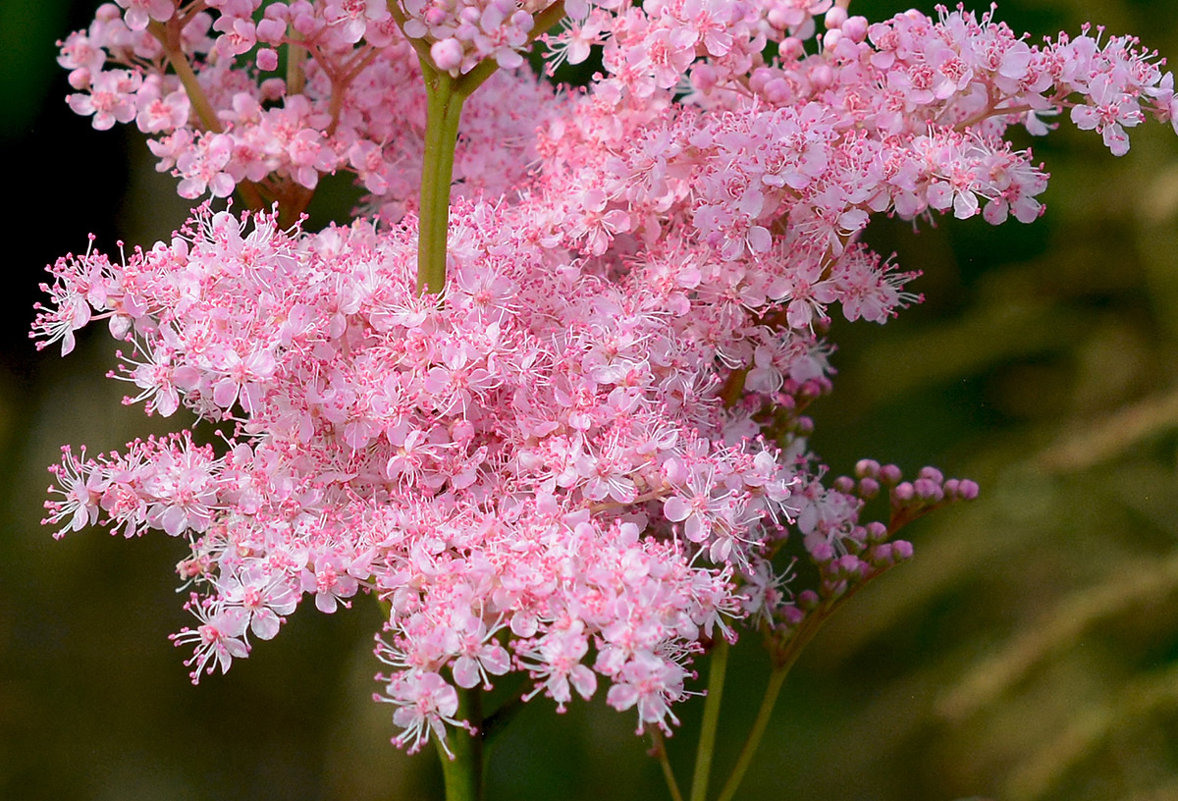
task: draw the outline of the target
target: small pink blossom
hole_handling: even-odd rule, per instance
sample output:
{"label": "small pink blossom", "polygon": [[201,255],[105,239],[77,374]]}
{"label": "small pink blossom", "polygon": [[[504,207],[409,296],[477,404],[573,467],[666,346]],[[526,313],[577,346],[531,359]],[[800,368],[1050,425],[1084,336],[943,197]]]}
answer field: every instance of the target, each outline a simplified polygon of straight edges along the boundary
{"label": "small pink blossom", "polygon": [[115,0],[118,5],[126,10],[124,15],[127,25],[131,30],[138,31],[145,29],[150,21],[165,22],[171,18],[175,10],[175,2],[171,0]]}

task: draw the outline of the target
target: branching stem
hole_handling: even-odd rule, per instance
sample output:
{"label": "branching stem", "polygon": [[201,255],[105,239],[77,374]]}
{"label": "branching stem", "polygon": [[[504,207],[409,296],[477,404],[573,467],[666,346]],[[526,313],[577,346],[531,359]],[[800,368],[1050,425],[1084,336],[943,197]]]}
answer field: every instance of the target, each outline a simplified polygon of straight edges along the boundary
{"label": "branching stem", "polygon": [[[179,79],[201,124],[205,129],[214,133],[222,133],[223,127],[179,44],[180,27],[178,19],[173,19],[168,24],[152,21],[147,29],[160,43],[163,48],[169,64]],[[241,181],[236,187],[247,207],[254,211],[260,211],[265,208],[265,204],[255,184],[248,181]]]}
{"label": "branching stem", "polygon": [[[445,285],[445,277],[450,196],[453,173],[454,154],[463,102],[498,70],[498,63],[493,59],[484,59],[469,71],[456,77],[436,68],[430,55],[428,44],[420,38],[406,37],[417,52],[427,90],[427,122],[421,188],[419,225],[417,292],[442,295]],[[534,40],[559,22],[564,16],[564,0],[558,0],[536,16],[530,40]],[[407,19],[397,0],[388,0],[387,7],[403,30]]]}
{"label": "branching stem", "polygon": [[429,293],[439,295],[444,292],[450,193],[458,128],[465,95],[455,91],[455,80],[448,73],[437,71],[422,58],[428,96],[426,137],[422,174],[419,228],[417,290],[419,294]]}

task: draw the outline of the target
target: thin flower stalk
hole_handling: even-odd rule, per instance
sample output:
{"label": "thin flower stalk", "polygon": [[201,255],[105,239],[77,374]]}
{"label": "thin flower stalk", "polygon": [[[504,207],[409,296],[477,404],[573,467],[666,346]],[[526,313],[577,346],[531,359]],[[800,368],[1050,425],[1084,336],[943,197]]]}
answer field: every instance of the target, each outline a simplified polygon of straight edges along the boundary
{"label": "thin flower stalk", "polygon": [[706,801],[709,781],[713,762],[730,647],[727,641],[721,637],[714,642],[710,655],[708,685],[691,786],[690,801]]}
{"label": "thin flower stalk", "polygon": [[651,731],[652,746],[650,750],[651,755],[658,761],[671,801],[684,801],[682,794],[669,759],[665,738],[662,732],[656,729]]}

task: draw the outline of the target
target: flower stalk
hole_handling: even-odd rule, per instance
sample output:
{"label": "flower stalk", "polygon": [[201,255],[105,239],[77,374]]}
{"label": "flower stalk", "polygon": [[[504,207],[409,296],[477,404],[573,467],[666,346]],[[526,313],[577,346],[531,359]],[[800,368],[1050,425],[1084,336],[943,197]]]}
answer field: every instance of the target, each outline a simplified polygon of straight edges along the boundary
{"label": "flower stalk", "polygon": [[[174,19],[168,23],[152,22],[147,28],[163,47],[168,62],[179,79],[202,126],[207,130],[214,133],[221,133],[224,128],[208,98],[201,86],[191,65],[179,44],[180,20]],[[256,185],[249,181],[240,181],[236,188],[247,207],[254,211],[262,211],[266,206]]]}
{"label": "flower stalk", "polygon": [[456,717],[467,721],[474,731],[456,727],[448,734],[445,748],[440,741],[437,747],[443,773],[446,801],[483,801],[483,776],[484,758],[480,691],[476,688],[458,690],[459,706]]}
{"label": "flower stalk", "polygon": [[677,781],[667,753],[665,738],[661,730],[656,728],[651,730],[652,747],[649,754],[655,757],[659,763],[668,791],[671,801],[683,801],[683,797]]}
{"label": "flower stalk", "polygon": [[[455,150],[463,103],[499,69],[495,59],[484,59],[467,72],[455,77],[436,67],[428,49],[422,40],[411,37],[424,76],[427,93],[427,120],[420,197],[417,291],[419,295],[427,293],[441,296],[445,286],[447,244],[450,198]],[[559,0],[537,15],[530,42],[554,26],[564,17],[564,2]],[[394,0],[389,0],[388,6],[395,19],[403,26],[405,21],[404,13]]]}
{"label": "flower stalk", "polygon": [[428,97],[426,138],[422,173],[419,230],[417,289],[419,295],[426,293],[441,295],[445,285],[445,278],[450,197],[455,148],[462,107],[466,95],[456,91],[455,80],[448,74],[435,69],[423,57],[421,63],[425,74]]}
{"label": "flower stalk", "polygon": [[691,787],[690,801],[706,801],[711,767],[713,760],[730,644],[721,636],[715,641],[712,649],[707,692]]}

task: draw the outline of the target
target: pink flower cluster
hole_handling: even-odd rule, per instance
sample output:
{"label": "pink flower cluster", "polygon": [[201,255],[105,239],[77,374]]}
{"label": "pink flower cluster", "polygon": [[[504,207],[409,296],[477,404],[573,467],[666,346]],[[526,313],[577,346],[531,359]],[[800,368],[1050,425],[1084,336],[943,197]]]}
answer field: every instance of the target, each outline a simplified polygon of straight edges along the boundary
{"label": "pink flower cluster", "polygon": [[[679,699],[694,643],[740,611],[736,571],[753,571],[779,539],[802,468],[760,439],[748,415],[724,409],[707,374],[684,373],[677,365],[715,363],[719,349],[735,353],[768,334],[750,319],[732,329],[698,327],[699,319],[666,315],[668,296],[684,290],[650,273],[671,268],[666,260],[614,280],[571,264],[561,250],[530,242],[515,210],[479,204],[454,209],[452,272],[445,301],[415,295],[413,221],[383,231],[364,221],[315,235],[278,231],[270,215],[257,215],[249,228],[228,213],[201,212],[185,235],[115,265],[99,254],[61,260],[55,268],[58,309],[72,309],[80,297],[134,345],[117,376],[134,384],[149,410],[171,415],[181,401],[203,417],[237,423],[221,459],[184,436],[133,444],[127,453],[81,462],[68,453],[57,473],[64,497],[49,507],[63,534],[100,518],[129,537],[151,527],[194,539],[180,572],[207,592],[195,606],[203,625],[178,641],[195,644],[194,674],[246,654],[246,634],[268,640],[296,598],[312,593],[319,610],[331,613],[364,586],[391,601],[391,617],[381,656],[401,669],[389,679],[389,697],[415,710],[420,685],[448,666],[457,685],[473,686],[516,666],[563,705],[571,687],[590,694],[594,675],[580,660],[595,645],[594,670],[614,682],[610,700],[621,708],[639,705],[642,723],[665,723],[668,701]],[[809,334],[777,359],[798,374],[820,376],[825,367]],[[857,506],[850,504],[828,533],[832,542],[849,532]],[[69,332],[77,312],[64,325],[47,311],[41,329]],[[514,658],[494,637],[510,630]]]}
{"label": "pink flower cluster", "polygon": [[[607,703],[637,713],[638,727],[668,727],[691,679],[691,659],[714,637],[735,638],[739,619],[784,641],[807,619],[912,552],[894,533],[914,517],[978,491],[928,468],[906,483],[895,467],[862,462],[855,477],[824,481],[825,469],[808,450],[806,405],[830,389],[829,309],[880,323],[920,297],[903,289],[913,277],[859,241],[872,214],[1036,219],[1047,175],[1001,137],[1016,123],[1038,135],[1062,108],[1120,155],[1145,113],[1175,123],[1173,77],[1132,39],[1085,34],[1033,47],[988,15],[942,9],[936,21],[913,11],[874,25],[827,0],[666,0],[545,3],[496,0],[325,0],[306,2],[119,0],[61,46],[74,108],[100,128],[134,120],[186,198],[246,192],[298,209],[323,174],[347,169],[367,191],[366,217],[316,233],[281,226],[275,212],[234,215],[203,204],[176,237],[118,263],[95,251],[57,261],[33,334],[70,352],[78,329],[103,318],[126,349],[113,376],[134,386],[130,400],[167,417],[182,406],[222,427],[217,449],[182,433],[90,459],[65,449],[47,519],[62,535],[99,522],[130,537],[152,528],[189,541],[192,553],[177,566],[198,623],[174,638],[190,647],[193,681],[250,653],[251,639],[270,640],[305,597],[329,614],[363,591],[387,603],[388,619],[375,650],[390,672],[380,677],[404,746],[414,749],[459,721],[457,692],[516,672],[560,707],[608,682]],[[460,77],[492,61],[503,68],[466,103],[458,143],[444,295],[416,294],[418,188],[425,127],[423,68]],[[521,52],[542,33],[534,25],[563,9],[565,27],[545,36],[550,62],[578,62],[600,47],[604,69],[586,88],[557,90],[524,67]],[[793,590],[783,551],[791,532],[820,575],[815,588]],[[863,505],[886,488],[892,512],[887,523],[861,523]]]}
{"label": "pink flower cluster", "polygon": [[[1173,78],[1131,38],[1088,34],[1033,47],[987,15],[943,11],[938,23],[912,11],[873,26],[825,0],[683,0],[636,5],[616,1],[568,4],[567,26],[548,40],[555,60],[581,61],[592,45],[603,43],[607,75],[577,101],[553,105],[551,90],[524,71],[501,75],[466,107],[456,177],[463,192],[503,196],[524,183],[526,165],[534,156],[536,108],[559,130],[573,121],[602,157],[659,158],[649,147],[692,161],[704,125],[725,139],[733,125],[753,134],[754,141],[725,144],[726,151],[750,146],[745,161],[759,161],[756,138],[772,143],[781,126],[796,129],[794,158],[750,175],[772,194],[752,213],[753,196],[743,200],[741,217],[780,217],[782,199],[806,187],[784,184],[780,173],[805,155],[807,161],[791,179],[824,188],[817,213],[835,214],[846,204],[856,207],[845,228],[858,231],[872,210],[914,216],[930,208],[969,217],[983,205],[992,223],[1013,212],[1023,222],[1037,215],[1044,178],[1027,152],[1013,152],[999,137],[1012,122],[1043,134],[1050,114],[1067,107],[1078,127],[1097,130],[1116,155],[1129,149],[1125,130],[1143,121],[1142,103],[1160,119],[1175,120]],[[417,1],[394,5],[410,38],[402,36],[388,8],[378,1],[269,3],[256,23],[258,0],[185,3],[126,1],[127,10],[104,4],[89,29],[66,38],[58,61],[70,71],[70,105],[101,129],[132,120],[150,136],[159,167],[180,177],[180,195],[226,197],[242,182],[260,183],[266,197],[282,199],[316,186],[321,174],[350,170],[372,194],[368,205],[395,220],[416,191],[425,117],[418,56],[410,42],[428,41],[435,60],[456,74],[489,57],[516,68],[539,3]],[[179,73],[167,67],[178,59],[193,62],[194,80],[216,113],[209,119],[193,108]],[[859,182],[856,194],[826,186],[817,171],[840,168],[834,148],[855,161],[842,180]],[[708,197],[673,186],[641,199],[657,205],[678,199],[706,209]],[[286,46],[313,54],[279,78],[276,48]],[[813,15],[826,11],[821,51],[808,54],[802,39],[815,31]],[[571,166],[573,180],[587,167],[605,176],[586,152]],[[648,144],[641,150],[619,149],[636,133]],[[767,62],[762,53],[770,41],[778,47],[778,58]],[[721,193],[713,205],[733,206]]]}
{"label": "pink flower cluster", "polygon": [[[60,65],[70,70],[70,106],[101,130],[132,121],[153,140],[148,141],[160,169],[180,178],[178,193],[185,198],[228,197],[240,184],[256,184],[265,198],[287,202],[316,187],[321,176],[341,170],[352,172],[372,196],[368,205],[395,220],[418,189],[426,119],[425,98],[417,56],[381,1],[269,3],[256,23],[257,0],[167,4],[173,13],[153,17],[156,27],[149,27],[140,4],[132,3],[124,16],[114,4],[102,5],[88,30],[72,33],[61,45]],[[551,86],[522,74],[494,76],[491,89],[468,102],[454,175],[462,192],[502,195],[523,180],[533,155],[529,146],[535,121],[532,109],[546,105],[554,93]],[[193,105],[181,74],[167,68],[177,60],[191,63],[194,81],[213,113],[202,115]],[[299,49],[313,55],[279,78],[277,49]]]}

